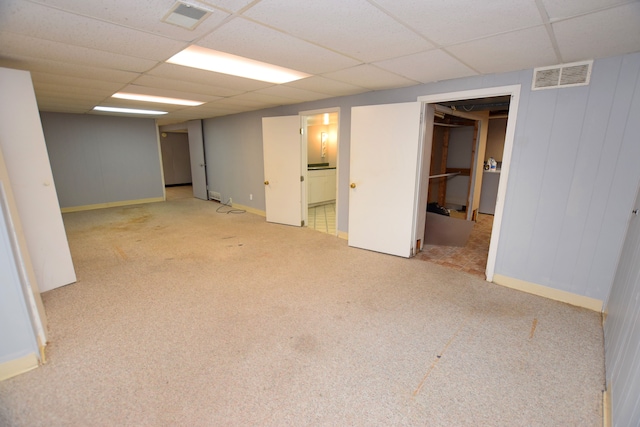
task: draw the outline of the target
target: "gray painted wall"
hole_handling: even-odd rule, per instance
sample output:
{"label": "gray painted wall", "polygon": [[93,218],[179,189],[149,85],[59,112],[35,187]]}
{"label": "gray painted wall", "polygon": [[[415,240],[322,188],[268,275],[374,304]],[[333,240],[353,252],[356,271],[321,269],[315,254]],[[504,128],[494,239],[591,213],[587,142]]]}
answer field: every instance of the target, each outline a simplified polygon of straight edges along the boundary
{"label": "gray painted wall", "polygon": [[155,120],[143,118],[131,118],[95,115],[82,115],[42,112],[41,117],[43,129],[59,200],[62,208],[83,206],[124,201],[163,197],[163,190],[158,141]]}
{"label": "gray painted wall", "polygon": [[405,88],[330,99],[205,120],[205,138],[210,188],[233,198],[234,202],[264,211],[261,116],[296,115],[301,111],[340,107],[339,186],[338,194],[339,208],[338,229],[347,233],[350,137],[350,111],[353,106],[415,101],[419,96],[517,84],[522,85],[508,189],[495,273],[601,300],[607,298],[625,232],[625,215],[631,205],[640,170],[634,163],[640,156],[639,131],[631,118],[640,116],[638,78],[640,74],[640,53],[595,61],[589,86],[531,92],[532,70],[451,80]]}
{"label": "gray painted wall", "polygon": [[[19,277],[16,261],[8,234],[7,221],[4,210],[0,206],[0,277],[2,277],[0,289],[0,364],[24,357],[33,354],[38,354],[38,348],[36,340]],[[0,185],[7,185],[1,181]]]}
{"label": "gray painted wall", "polygon": [[[606,320],[604,329],[605,343],[605,358],[607,386],[611,394],[612,426],[636,426],[640,425],[640,337],[640,268],[640,215],[634,215],[628,210],[626,214],[630,218],[629,225],[622,253],[606,308],[609,314]],[[640,209],[640,188],[639,186],[634,209]]]}

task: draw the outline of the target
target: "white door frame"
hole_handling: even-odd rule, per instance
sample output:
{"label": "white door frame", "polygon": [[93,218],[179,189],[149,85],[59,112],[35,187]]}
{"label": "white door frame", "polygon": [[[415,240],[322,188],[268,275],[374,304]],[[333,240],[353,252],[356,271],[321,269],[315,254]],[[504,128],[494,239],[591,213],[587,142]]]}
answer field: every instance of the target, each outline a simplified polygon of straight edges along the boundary
{"label": "white door frame", "polygon": [[[499,182],[497,198],[486,269],[486,279],[490,283],[493,279],[504,209],[504,205],[513,147],[518,107],[520,95],[521,85],[504,86],[436,94],[417,97],[418,102],[423,102],[423,112],[427,104],[433,104],[441,102],[510,95],[511,99],[509,109],[503,155],[501,174]],[[426,132],[425,126],[421,126],[421,132]],[[419,186],[420,170],[417,177]],[[416,202],[416,210],[421,208]],[[414,236],[414,242],[420,237]],[[414,218],[418,218],[417,210]],[[414,223],[414,231],[417,229]],[[432,132],[432,128],[427,131]]]}
{"label": "white door frame", "polygon": [[305,117],[310,116],[318,115],[326,113],[338,113],[338,121],[336,135],[336,209],[336,236],[339,232],[339,198],[340,154],[340,130],[341,122],[340,107],[331,107],[322,109],[302,111],[299,112],[301,126],[305,126],[305,132],[302,139],[302,143],[301,164],[304,178],[307,183],[303,188],[304,188],[302,200],[303,205],[303,219],[306,225],[308,225],[308,207],[305,209],[304,207],[308,205],[308,197],[306,189],[308,187],[307,160],[307,138]]}

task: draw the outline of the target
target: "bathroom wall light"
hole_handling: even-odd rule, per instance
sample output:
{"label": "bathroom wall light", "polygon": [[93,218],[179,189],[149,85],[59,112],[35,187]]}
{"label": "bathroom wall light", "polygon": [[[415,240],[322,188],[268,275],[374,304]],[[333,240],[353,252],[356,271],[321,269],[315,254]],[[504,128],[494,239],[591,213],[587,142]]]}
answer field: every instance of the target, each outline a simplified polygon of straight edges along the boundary
{"label": "bathroom wall light", "polygon": [[322,132],[321,135],[321,158],[325,159],[327,152],[327,147],[328,135],[326,132]]}
{"label": "bathroom wall light", "polygon": [[198,106],[204,104],[204,102],[182,99],[139,94],[119,92],[112,95],[113,98],[125,99],[132,100],[169,104],[189,106]]}
{"label": "bathroom wall light", "polygon": [[96,111],[124,113],[129,114],[159,115],[163,115],[169,112],[161,111],[147,110],[137,109],[123,108],[115,107],[97,106],[92,109]]}
{"label": "bathroom wall light", "polygon": [[312,76],[311,75],[282,67],[242,57],[197,46],[190,46],[168,59],[166,62],[179,65],[202,69],[210,71],[278,84],[286,83]]}

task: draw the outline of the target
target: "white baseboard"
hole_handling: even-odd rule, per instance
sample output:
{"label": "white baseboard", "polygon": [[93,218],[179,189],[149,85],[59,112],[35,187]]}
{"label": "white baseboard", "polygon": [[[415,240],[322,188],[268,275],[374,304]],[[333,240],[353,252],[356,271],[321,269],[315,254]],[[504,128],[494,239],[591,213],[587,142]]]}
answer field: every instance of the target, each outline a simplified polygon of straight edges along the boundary
{"label": "white baseboard", "polygon": [[234,209],[239,209],[244,210],[249,213],[255,214],[264,217],[266,217],[266,212],[261,210],[246,206],[234,203],[230,206]]}
{"label": "white baseboard", "polygon": [[603,394],[603,404],[602,408],[603,416],[603,427],[612,427],[611,399],[611,386],[609,383],[607,387]]}
{"label": "white baseboard", "polygon": [[38,355],[34,352],[23,357],[6,362],[0,364],[0,381],[2,381],[18,375],[29,371],[38,367],[39,365]]}
{"label": "white baseboard", "polygon": [[559,290],[545,286],[497,274],[493,275],[493,283],[543,297],[599,312],[602,312],[603,305],[603,301],[593,298],[571,293],[566,291]]}
{"label": "white baseboard", "polygon": [[132,200],[121,201],[104,203],[89,205],[69,207],[61,208],[61,212],[64,213],[92,210],[99,209],[114,207],[126,206],[140,204],[148,203],[161,202],[165,200],[163,197],[157,197],[155,198],[151,198]]}

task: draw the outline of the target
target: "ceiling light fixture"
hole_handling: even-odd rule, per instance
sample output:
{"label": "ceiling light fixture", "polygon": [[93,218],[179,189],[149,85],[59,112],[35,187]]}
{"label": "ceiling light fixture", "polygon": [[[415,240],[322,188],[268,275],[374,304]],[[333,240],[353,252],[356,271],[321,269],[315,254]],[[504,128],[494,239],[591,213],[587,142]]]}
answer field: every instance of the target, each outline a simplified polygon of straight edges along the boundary
{"label": "ceiling light fixture", "polygon": [[137,94],[122,92],[118,92],[111,96],[115,98],[133,100],[148,102],[171,104],[189,106],[198,106],[204,104],[204,102],[182,99],[173,98],[156,96],[148,95]]}
{"label": "ceiling light fixture", "polygon": [[167,60],[166,62],[174,64],[196,68],[262,81],[278,84],[286,83],[312,76],[311,75],[293,70],[246,58],[197,46],[190,46]]}
{"label": "ceiling light fixture", "polygon": [[115,107],[97,106],[92,109],[96,111],[111,112],[123,113],[130,114],[135,114],[156,115],[163,115],[169,113],[164,111],[145,110],[139,109],[121,108]]}

